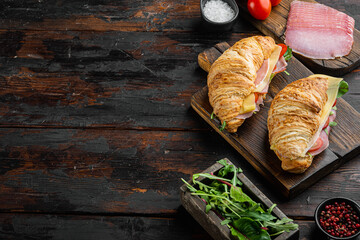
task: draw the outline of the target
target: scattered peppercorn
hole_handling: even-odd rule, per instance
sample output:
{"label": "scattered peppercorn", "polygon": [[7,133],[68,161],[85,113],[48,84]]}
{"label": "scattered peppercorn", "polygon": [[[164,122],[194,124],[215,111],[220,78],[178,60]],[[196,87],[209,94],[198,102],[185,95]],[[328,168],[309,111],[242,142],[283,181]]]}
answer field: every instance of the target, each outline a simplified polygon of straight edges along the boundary
{"label": "scattered peppercorn", "polygon": [[324,210],[321,211],[319,221],[322,228],[329,234],[336,237],[348,237],[353,235],[360,231],[360,224],[359,217],[356,212],[354,208],[348,204],[344,202],[339,203],[334,201],[334,204],[329,204],[325,206]]}

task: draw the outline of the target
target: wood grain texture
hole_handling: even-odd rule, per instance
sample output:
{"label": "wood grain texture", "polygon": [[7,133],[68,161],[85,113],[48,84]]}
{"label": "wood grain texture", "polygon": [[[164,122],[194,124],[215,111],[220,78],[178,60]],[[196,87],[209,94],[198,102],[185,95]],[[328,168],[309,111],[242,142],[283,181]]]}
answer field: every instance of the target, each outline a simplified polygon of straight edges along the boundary
{"label": "wood grain texture", "polygon": [[180,209],[177,217],[166,218],[126,216],[100,216],[68,215],[52,215],[20,214],[0,214],[0,239],[51,239],[58,240],[62,239],[75,240],[95,240],[99,239],[114,240],[124,239],[145,240],[155,239],[166,240],[170,238],[176,240],[191,239],[193,240],[198,239],[211,240],[212,238],[203,230],[199,224],[186,213],[184,209]]}
{"label": "wood grain texture", "polygon": [[[264,176],[275,185],[282,194],[286,197],[291,198],[297,195],[323,177],[331,172],[346,161],[358,155],[360,151],[360,122],[352,119],[360,119],[360,114],[342,99],[338,100],[337,106],[339,110],[336,121],[340,123],[330,131],[330,147],[314,159],[312,165],[302,174],[297,175],[285,172],[281,169],[281,162],[270,148],[268,140],[267,123],[267,112],[270,106],[272,98],[289,83],[312,74],[307,68],[294,58],[289,63],[288,71],[290,75],[282,73],[274,78],[270,86],[268,99],[267,97],[261,111],[247,120],[235,134],[231,134],[226,131],[219,131],[219,121],[215,119],[211,120],[210,116],[213,111],[208,99],[208,91],[206,86],[194,95],[191,102],[192,106],[199,114],[208,123],[244,157]],[[205,66],[210,65],[217,59],[211,58],[218,55],[219,50],[214,46],[200,54],[203,60],[210,60],[209,63],[198,62],[200,66]],[[216,52],[216,54],[209,53]]]}
{"label": "wood grain texture", "polygon": [[[343,57],[330,60],[314,59],[308,58],[303,56],[299,54],[294,53],[295,56],[311,70],[316,73],[322,73],[331,75],[336,76],[341,76],[347,73],[352,71],[360,65],[360,32],[356,29],[354,29],[354,41],[351,52],[347,55]],[[267,35],[271,36],[279,42],[284,42],[285,38],[285,33],[288,14],[290,9],[290,5],[293,0],[284,0],[277,6],[273,8],[271,13],[269,17],[263,21],[254,19],[249,13],[247,9],[247,1],[243,0],[238,0],[239,7],[242,11],[241,17],[242,15],[248,20],[253,23],[253,25],[263,33]],[[312,0],[305,0],[311,2],[317,2]]]}
{"label": "wood grain texture", "polygon": [[[199,0],[140,1],[136,0],[85,0],[2,0],[1,4],[0,50],[0,239],[158,239],[212,239],[181,205],[178,188],[182,183],[180,177],[187,179],[194,173],[202,171],[219,159],[227,157],[243,169],[247,177],[285,213],[300,224],[300,239],[322,239],[316,233],[312,216],[316,205],[328,197],[345,196],[360,202],[359,156],[343,165],[295,198],[287,202],[274,188],[273,184],[265,179],[190,107],[191,96],[206,84],[206,73],[197,66],[197,53],[224,41],[232,44],[241,38],[259,34],[258,30],[247,21],[239,18],[232,31],[213,33],[202,27]],[[358,69],[345,76],[351,89],[343,98],[360,112],[360,75]],[[358,0],[337,1],[318,0],[323,3],[349,13],[354,17],[359,29],[360,15]]]}
{"label": "wood grain texture", "polygon": [[[249,179],[290,217],[299,216],[311,218],[317,204],[327,198],[341,195],[360,201],[358,190],[360,186],[360,160],[359,156],[346,164],[319,183],[311,187],[298,197],[286,202],[271,182],[267,181],[223,139],[214,131],[135,131],[96,129],[50,129],[2,128],[0,132],[0,212],[23,212],[89,214],[135,214],[177,215],[177,208],[181,205],[178,188],[183,184],[180,178],[188,179],[193,174],[202,171],[212,165],[219,159],[226,157],[243,170]],[[194,117],[204,124],[200,117],[193,113]]]}
{"label": "wood grain texture", "polygon": [[[21,30],[54,31],[91,31],[104,32],[108,31],[147,32],[173,32],[198,31],[207,32],[201,20],[200,5],[198,0],[176,0],[166,1],[152,0],[148,1],[134,0],[126,0],[118,1],[114,0],[86,1],[77,0],[73,1],[67,1],[49,0],[45,1],[27,0],[11,1],[13,0],[5,0],[0,2],[0,8],[3,9],[0,23],[3,29]],[[232,28],[237,32],[248,32],[255,31],[255,28],[245,22],[240,21]]]}
{"label": "wood grain texture", "polygon": [[100,34],[92,32],[32,31],[27,32],[11,31],[0,31],[0,41],[2,45],[0,63],[0,107],[1,111],[0,125],[4,126],[83,127],[107,127],[141,129],[155,127],[178,129],[197,129],[199,125],[188,112],[191,96],[204,85],[205,74],[197,65],[197,53],[215,44],[221,39],[233,41],[252,34],[236,34],[220,37],[213,33],[208,35],[188,33],[152,33],[112,32]]}
{"label": "wood grain texture", "polygon": [[[145,240],[157,239],[162,240],[167,240],[170,238],[176,240],[209,240],[213,239],[182,207],[177,218],[162,218],[119,216],[95,216],[67,215],[19,214],[0,214],[0,239],[52,239],[56,240],[60,239],[93,240],[103,239],[116,240],[122,239]],[[320,240],[322,236],[316,228],[315,223],[311,221],[297,220],[296,222],[301,226],[300,239],[312,239],[312,237]]]}

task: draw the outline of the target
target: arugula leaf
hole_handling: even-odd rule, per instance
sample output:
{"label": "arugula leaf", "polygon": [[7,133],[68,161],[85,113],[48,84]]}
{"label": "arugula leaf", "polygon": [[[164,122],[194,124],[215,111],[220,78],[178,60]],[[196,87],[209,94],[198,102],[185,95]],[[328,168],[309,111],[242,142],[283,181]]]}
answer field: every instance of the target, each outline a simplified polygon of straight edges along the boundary
{"label": "arugula leaf", "polygon": [[231,229],[230,227],[231,233],[234,238],[234,239],[239,240],[249,240],[249,239],[245,237],[245,236],[235,229],[236,228],[231,227]]}
{"label": "arugula leaf", "polygon": [[276,206],[276,204],[274,204],[266,211],[269,213],[271,213]]}
{"label": "arugula leaf", "polygon": [[273,79],[276,74],[275,73],[271,73],[270,77],[270,81]]}
{"label": "arugula leaf", "polygon": [[269,213],[264,213],[256,211],[245,211],[247,212],[239,213],[240,216],[244,217],[248,217],[254,220],[259,221],[270,221],[276,219],[276,217],[275,217]]}
{"label": "arugula leaf", "polygon": [[[211,210],[222,216],[223,220],[221,224],[228,225],[234,238],[240,240],[269,240],[271,236],[275,236],[280,234],[285,231],[289,231],[298,228],[297,224],[289,223],[293,220],[287,218],[279,220],[271,214],[275,204],[265,211],[260,204],[252,200],[242,189],[240,180],[236,176],[238,172],[242,172],[241,169],[227,163],[225,159],[217,161],[224,166],[216,173],[202,173],[194,174],[192,178],[193,186],[182,179],[186,184],[192,194],[200,197],[206,204],[205,212],[209,212]],[[201,176],[201,181],[197,180]]]}
{"label": "arugula leaf", "polygon": [[230,197],[234,200],[240,202],[247,202],[252,206],[256,205],[257,203],[253,201],[250,197],[243,192],[241,188],[232,187],[230,190]]}
{"label": "arugula leaf", "polygon": [[255,240],[269,240],[271,239],[269,234],[266,230],[262,229],[259,223],[249,218],[242,218],[233,222],[233,226],[240,232],[245,235],[248,239]]}
{"label": "arugula leaf", "polygon": [[221,127],[220,126],[220,131],[223,131],[224,130],[226,126],[226,122],[224,120]]}
{"label": "arugula leaf", "polygon": [[292,49],[288,46],[287,45],[287,50],[284,55],[285,60],[288,61],[291,59],[292,55]]}
{"label": "arugula leaf", "polygon": [[339,88],[337,96],[337,98],[339,98],[344,95],[344,94],[348,92],[349,88],[348,83],[346,81],[342,80],[339,84]]}
{"label": "arugula leaf", "polygon": [[335,110],[336,112],[337,108],[335,105],[333,108],[332,106],[332,110]]}
{"label": "arugula leaf", "polygon": [[212,120],[213,120],[215,116],[214,112],[213,111],[210,117]]}
{"label": "arugula leaf", "polygon": [[213,207],[209,204],[207,205],[206,206],[205,212],[208,213],[212,208]]}
{"label": "arugula leaf", "polygon": [[230,223],[231,222],[233,221],[229,219],[227,219],[223,220],[220,224],[222,225],[226,225]]}
{"label": "arugula leaf", "polygon": [[293,223],[289,223],[293,221],[293,220],[288,218],[284,218],[280,220],[278,220],[275,222],[267,221],[263,223],[264,227],[271,227],[272,229],[273,230],[279,232],[284,231],[288,232],[290,231],[298,228],[298,224]]}
{"label": "arugula leaf", "polygon": [[332,127],[337,125],[337,123],[333,121],[329,123],[329,126]]}

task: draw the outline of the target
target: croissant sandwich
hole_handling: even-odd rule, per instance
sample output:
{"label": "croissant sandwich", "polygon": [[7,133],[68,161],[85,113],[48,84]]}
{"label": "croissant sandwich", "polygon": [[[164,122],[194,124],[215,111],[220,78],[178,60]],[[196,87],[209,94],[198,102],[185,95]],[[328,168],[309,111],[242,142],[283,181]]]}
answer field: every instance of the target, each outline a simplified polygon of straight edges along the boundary
{"label": "croissant sandwich", "polygon": [[336,99],[348,91],[348,84],[340,78],[336,78],[325,75],[316,74],[293,82],[288,85],[276,95],[272,102],[269,110],[267,122],[269,134],[270,147],[282,162],[282,168],[286,171],[294,173],[303,173],[311,164],[314,156],[322,152],[328,147],[329,143],[328,137],[331,127],[337,125],[334,121],[336,114]]}
{"label": "croissant sandwich", "polygon": [[213,112],[218,118],[227,131],[232,133],[236,132],[239,126],[243,123],[245,119],[253,115],[254,112],[259,111],[259,105],[262,104],[268,89],[272,76],[273,71],[276,67],[276,73],[284,71],[287,64],[284,58],[284,54],[281,46],[275,44],[275,42],[271,37],[255,36],[240,40],[222,54],[212,65],[209,71],[207,79],[209,102],[213,108]]}

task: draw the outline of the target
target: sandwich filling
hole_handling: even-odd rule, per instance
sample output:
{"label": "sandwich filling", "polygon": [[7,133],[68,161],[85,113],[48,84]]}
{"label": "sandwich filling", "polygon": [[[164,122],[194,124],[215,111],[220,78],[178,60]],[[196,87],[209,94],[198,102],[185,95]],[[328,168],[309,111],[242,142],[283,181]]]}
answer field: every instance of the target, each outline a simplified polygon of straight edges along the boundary
{"label": "sandwich filling", "polygon": [[272,78],[272,74],[284,71],[287,64],[283,56],[279,57],[282,49],[278,44],[275,49],[269,58],[265,60],[260,68],[257,72],[257,76],[255,80],[255,88],[254,92],[249,95],[249,96],[245,98],[243,103],[242,108],[237,118],[241,119],[245,119],[250,117],[256,112],[260,110],[259,104],[262,104],[269,87]]}
{"label": "sandwich filling", "polygon": [[320,118],[320,125],[318,130],[309,143],[308,146],[303,153],[303,157],[306,154],[310,154],[314,156],[322,152],[328,147],[329,143],[328,136],[330,132],[331,126],[335,125],[334,121],[336,117],[336,111],[335,109],[336,101],[339,89],[339,85],[343,78],[336,78],[325,75],[317,74],[309,77],[320,77],[328,79],[328,83],[327,96],[328,98],[322,111]]}

